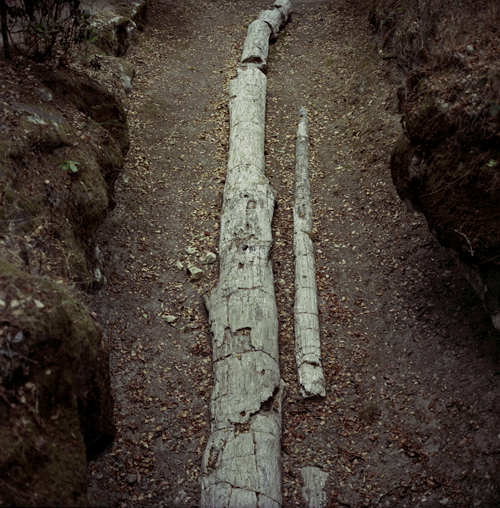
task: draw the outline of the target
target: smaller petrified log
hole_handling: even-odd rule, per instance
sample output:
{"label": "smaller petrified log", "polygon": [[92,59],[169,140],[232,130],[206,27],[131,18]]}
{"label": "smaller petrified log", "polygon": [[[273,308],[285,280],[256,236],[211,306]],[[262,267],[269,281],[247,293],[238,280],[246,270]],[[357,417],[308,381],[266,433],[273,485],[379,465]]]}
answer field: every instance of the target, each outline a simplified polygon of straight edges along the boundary
{"label": "smaller petrified log", "polygon": [[301,108],[299,114],[300,118],[297,132],[296,161],[295,202],[293,210],[294,224],[295,282],[295,302],[294,311],[295,333],[295,348],[299,379],[302,395],[306,397],[326,395],[324,374],[321,363],[321,354],[315,273],[315,267],[313,245],[311,238],[312,230],[312,210],[308,172],[308,137],[307,112],[305,108]]}
{"label": "smaller petrified log", "polygon": [[308,508],[322,508],[326,506],[327,500],[326,494],[323,490],[329,475],[327,473],[316,467],[304,467],[301,471],[301,475],[304,481],[304,486],[302,490],[303,497]]}

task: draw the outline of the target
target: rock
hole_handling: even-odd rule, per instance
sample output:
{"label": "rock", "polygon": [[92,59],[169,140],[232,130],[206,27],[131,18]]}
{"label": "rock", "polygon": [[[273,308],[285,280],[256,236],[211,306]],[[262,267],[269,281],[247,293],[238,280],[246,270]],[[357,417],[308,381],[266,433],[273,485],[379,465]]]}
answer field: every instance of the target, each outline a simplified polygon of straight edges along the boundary
{"label": "rock", "polygon": [[301,469],[301,474],[304,481],[304,486],[302,490],[302,494],[308,508],[323,508],[326,504],[327,499],[326,494],[323,489],[328,478],[328,473],[324,472],[320,469],[316,467],[305,467]]}
{"label": "rock", "polygon": [[77,109],[83,112],[109,132],[112,137],[118,144],[123,154],[127,152],[130,145],[127,120],[127,115],[119,99],[106,90],[92,78],[84,74],[79,75],[66,73],[59,70],[46,70],[42,78],[42,83]]}
{"label": "rock", "polygon": [[[53,71],[34,66],[33,70],[34,76],[53,85],[54,102],[43,102],[35,98],[36,104],[30,103],[27,96],[24,103],[16,102],[11,109],[18,115],[18,125],[13,125],[10,135],[0,137],[0,151],[4,156],[1,170],[0,193],[10,188],[11,202],[4,200],[0,204],[0,215],[9,219],[13,213],[21,213],[25,219],[23,229],[33,223],[31,231],[25,229],[25,233],[31,233],[35,227],[33,219],[44,216],[51,216],[54,228],[63,222],[66,209],[68,180],[58,166],[66,159],[70,159],[79,163],[65,224],[58,232],[59,239],[73,252],[67,259],[67,252],[55,255],[68,260],[66,275],[86,289],[98,289],[105,281],[102,268],[92,247],[94,232],[113,204],[113,187],[116,176],[123,165],[122,148],[98,122],[89,120],[89,128],[84,134],[58,109],[61,103],[69,112],[75,104],[90,113],[93,108],[98,110],[101,103],[100,88],[89,88],[87,98],[78,97],[80,102],[64,102],[66,86],[70,91],[73,83],[88,83],[87,79],[66,75],[60,71]],[[14,253],[11,258],[0,252],[0,257],[15,264],[18,255],[26,266],[42,247],[40,243],[21,246],[10,244],[5,239],[5,245]],[[47,168],[47,172],[31,172],[30,183],[38,192],[28,191],[29,185],[16,186],[19,176],[18,157],[22,158],[28,168],[40,163]],[[96,145],[106,140],[106,150],[99,150]],[[40,150],[34,159],[34,146],[41,146]],[[119,102],[115,98],[114,102],[118,109]],[[16,226],[13,233],[20,234]],[[46,243],[43,248],[52,248]]]}
{"label": "rock", "polygon": [[175,263],[175,267],[179,270],[183,270],[184,268],[184,266],[182,262],[178,261]]}
{"label": "rock", "polygon": [[[112,56],[104,56],[100,59],[102,67],[106,69],[108,74],[112,76],[115,82],[122,85],[124,91],[127,95],[132,89],[132,82],[135,76],[135,65],[123,58]],[[99,78],[99,74],[95,77]]]}
{"label": "rock", "polygon": [[126,478],[127,482],[131,485],[137,482],[137,476],[134,474],[128,474]]}
{"label": "rock", "polygon": [[92,20],[91,27],[96,37],[95,45],[107,54],[119,57],[124,55],[127,51],[136,34],[138,27],[142,26],[142,22],[145,16],[147,8],[147,2],[143,0],[130,7],[123,5],[117,10],[122,11],[118,15],[110,10],[99,12],[94,15]]}
{"label": "rock", "polygon": [[200,269],[195,266],[189,266],[187,269],[189,275],[191,279],[196,280],[203,278],[204,274],[203,270]]}
{"label": "rock", "polygon": [[[87,458],[93,458],[111,443],[115,435],[108,355],[101,331],[91,318],[87,309],[59,286],[21,271],[0,259],[0,285],[4,290],[6,304],[1,317],[2,342],[8,340],[11,357],[0,356],[0,415],[0,441],[2,445],[0,464],[3,479],[2,502],[10,506],[86,506],[86,476]],[[43,307],[32,300],[32,294],[37,294],[37,300]],[[11,307],[14,296],[20,305]],[[21,334],[24,340],[16,340]]]}
{"label": "rock", "polygon": [[186,493],[184,490],[180,490],[177,495],[173,501],[174,506],[180,506],[185,498],[187,494]]}
{"label": "rock", "polygon": [[179,317],[171,315],[167,315],[166,317],[165,315],[165,320],[169,323],[175,323]]}
{"label": "rock", "polygon": [[187,253],[191,255],[195,254],[198,251],[193,247],[188,247],[186,250]]}
{"label": "rock", "polygon": [[53,97],[52,94],[46,89],[41,87],[36,89],[37,94],[38,94],[43,101],[48,102],[52,101]]}
{"label": "rock", "polygon": [[203,265],[212,264],[216,261],[217,257],[216,254],[212,253],[213,252],[208,252],[204,257],[202,260],[202,263]]}

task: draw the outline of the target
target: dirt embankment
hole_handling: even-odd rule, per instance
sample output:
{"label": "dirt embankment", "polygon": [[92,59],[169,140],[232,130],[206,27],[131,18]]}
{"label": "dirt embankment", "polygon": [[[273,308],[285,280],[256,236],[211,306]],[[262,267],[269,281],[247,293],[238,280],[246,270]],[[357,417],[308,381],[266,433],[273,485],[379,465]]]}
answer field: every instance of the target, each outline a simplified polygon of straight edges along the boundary
{"label": "dirt embankment", "polygon": [[[132,65],[113,56],[128,45],[121,29],[135,22],[114,16],[112,25],[97,18],[95,45],[86,47],[86,55],[80,54],[59,63],[36,64],[20,56],[0,64],[0,341],[0,504],[22,506],[70,506],[87,504],[85,475],[87,458],[93,458],[114,440],[115,430],[108,357],[109,351],[96,317],[82,302],[89,303],[88,291],[99,288],[105,281],[102,271],[102,258],[94,237],[98,225],[114,205],[114,185],[129,147],[127,115],[121,103],[133,72]],[[98,77],[93,69],[105,67]],[[134,6],[135,15],[141,15],[139,6]]]}
{"label": "dirt embankment", "polygon": [[[422,215],[405,209],[392,184],[388,159],[401,134],[399,95],[419,109],[421,98],[394,64],[399,55],[388,46],[393,34],[384,33],[386,47],[350,2],[295,2],[295,16],[269,51],[265,170],[277,194],[273,233],[273,267],[280,318],[280,368],[289,390],[283,420],[283,506],[303,506],[301,468],[316,465],[329,475],[325,490],[329,506],[389,507],[440,506],[494,506],[500,497],[498,335],[487,313],[446,252],[432,236]],[[67,355],[69,367],[78,348],[60,352],[60,338],[86,329],[91,344],[79,343],[89,358],[109,348],[116,438],[106,452],[90,462],[87,470],[88,500],[93,506],[198,506],[198,472],[209,425],[208,402],[211,391],[210,335],[201,296],[216,285],[217,265],[209,253],[217,254],[218,232],[228,146],[227,83],[234,76],[248,25],[268,3],[258,0],[162,1],[152,5],[145,29],[127,55],[136,69],[136,79],[130,88],[131,68],[102,55],[91,73],[104,87],[120,81],[131,93],[120,92],[130,127],[131,151],[123,156],[124,138],[102,128],[109,122],[93,119],[85,108],[79,113],[38,78],[33,68],[6,68],[4,119],[36,134],[20,158],[6,158],[18,172],[17,187],[4,191],[2,251],[17,268],[62,284],[98,285],[98,265],[75,261],[93,250],[88,240],[110,204],[109,184],[116,180],[115,207],[99,229],[97,238],[107,282],[94,297],[93,305],[103,333],[79,306],[44,281],[6,267],[1,278],[2,342],[3,379],[16,367],[12,383],[3,388],[1,400],[13,418],[6,423],[32,448],[27,456],[36,467],[52,463],[46,442],[32,439],[31,429],[50,429],[69,421],[59,447],[83,458],[85,448],[77,428],[78,385],[87,393],[87,379],[65,392],[73,420],[36,394],[54,393],[51,374],[70,381],[73,368],[56,369],[24,348],[46,338],[45,350]],[[323,400],[302,401],[297,382],[293,343],[293,281],[292,212],[294,149],[298,110],[303,105],[310,111],[311,185],[313,196],[318,292],[327,394]],[[22,466],[7,458],[9,484],[1,483],[2,501],[27,505],[23,492]],[[61,504],[85,504],[81,460],[66,484],[59,472]],[[20,204],[30,201],[28,178],[40,178],[43,204],[30,216]],[[19,80],[31,84],[38,109],[20,114],[14,108],[23,92]],[[58,114],[72,125],[57,144],[37,144],[49,130],[60,132]],[[52,336],[38,318],[56,311],[66,328],[54,328]],[[95,218],[82,237],[78,213],[89,209]],[[81,163],[73,181],[58,166],[68,160]],[[86,152],[71,152],[95,144],[101,163]],[[88,207],[93,184],[102,207]],[[189,276],[192,265],[204,271],[202,279]],[[50,421],[35,420],[44,406]],[[110,169],[88,178],[93,167]],[[57,158],[44,164],[40,151]],[[28,330],[23,317],[36,318]],[[62,225],[69,196],[68,220]],[[396,27],[390,19],[385,17],[384,26]],[[12,132],[22,141],[26,131]],[[111,37],[112,48],[123,48]]]}
{"label": "dirt embankment", "polygon": [[409,2],[381,0],[375,3],[369,18],[383,36],[379,51],[386,57],[394,58],[406,71],[406,80],[397,92],[404,130],[393,151],[391,165],[393,180],[399,194],[408,206],[424,214],[431,230],[441,244],[450,251],[464,274],[483,301],[496,328],[500,330],[500,212],[497,204],[500,199],[500,59],[498,51],[500,43],[500,9],[497,2],[485,0],[468,4],[443,0],[413,5]]}

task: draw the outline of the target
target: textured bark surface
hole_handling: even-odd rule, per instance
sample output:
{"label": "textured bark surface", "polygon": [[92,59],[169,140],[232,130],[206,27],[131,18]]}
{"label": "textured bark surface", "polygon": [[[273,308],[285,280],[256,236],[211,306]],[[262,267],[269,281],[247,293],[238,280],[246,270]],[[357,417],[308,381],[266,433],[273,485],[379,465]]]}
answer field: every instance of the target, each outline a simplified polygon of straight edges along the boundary
{"label": "textured bark surface", "polygon": [[267,78],[260,70],[265,70],[270,34],[275,34],[286,21],[292,8],[287,0],[273,5],[271,22],[256,20],[249,27],[237,76],[229,85],[230,131],[228,165],[223,204],[219,245],[220,275],[219,284],[206,301],[213,338],[213,372],[214,386],[211,399],[211,433],[202,460],[200,505],[205,508],[243,507],[278,508],[282,504],[281,481],[281,413],[285,387],[279,373],[278,323],[271,258],[272,241],[271,224],[276,198],[265,176],[264,139]]}
{"label": "textured bark surface", "polygon": [[289,16],[292,11],[292,7],[291,3],[287,0],[276,0],[273,6],[269,9],[261,12],[258,19],[268,24],[272,31],[272,37],[276,38],[278,34],[280,29],[286,22]]}
{"label": "textured bark surface", "polygon": [[224,192],[219,250],[220,260],[220,279],[217,287],[206,302],[213,335],[213,363],[214,387],[211,400],[211,435],[203,457],[201,483],[201,506],[217,508],[228,506],[281,507],[281,462],[280,457],[281,407],[284,388],[280,377],[278,359],[278,325],[270,251],[272,246],[271,223],[274,207],[274,195],[264,174],[264,137],[265,105],[267,78],[258,69],[239,71],[238,77],[230,83],[230,144],[227,179]]}
{"label": "textured bark surface", "polygon": [[295,328],[295,351],[301,392],[304,397],[325,396],[325,380],[321,360],[321,350],[317,301],[317,292],[315,276],[315,264],[312,237],[312,210],[308,170],[308,131],[307,112],[305,108],[301,108],[297,135],[296,160],[295,202],[293,211],[294,221],[295,288],[294,324]]}
{"label": "textured bark surface", "polygon": [[254,67],[265,72],[267,67],[267,61],[269,45],[269,40],[271,33],[271,27],[265,22],[260,20],[256,20],[249,25],[248,32],[243,48],[243,50],[240,67],[245,68]]}

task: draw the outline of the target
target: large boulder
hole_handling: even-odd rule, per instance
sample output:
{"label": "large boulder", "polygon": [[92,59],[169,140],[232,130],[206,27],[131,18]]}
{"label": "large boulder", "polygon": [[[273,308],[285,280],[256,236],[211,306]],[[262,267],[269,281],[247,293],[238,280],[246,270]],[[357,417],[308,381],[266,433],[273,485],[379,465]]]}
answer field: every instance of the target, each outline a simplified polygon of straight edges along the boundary
{"label": "large boulder", "polygon": [[11,506],[87,506],[86,489],[86,458],[91,458],[104,449],[114,439],[113,400],[111,395],[107,348],[103,340],[101,331],[89,315],[89,311],[66,291],[57,285],[21,271],[4,261],[0,261],[0,479],[0,504]]}
{"label": "large boulder", "polygon": [[96,81],[86,74],[70,73],[58,70],[48,71],[46,70],[41,78],[42,83],[49,88],[67,102],[86,115],[109,132],[113,139],[119,146],[123,154],[127,152],[130,145],[126,112],[120,100],[111,92],[107,90]]}

